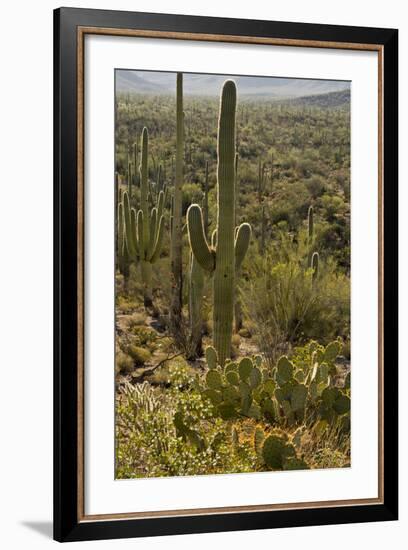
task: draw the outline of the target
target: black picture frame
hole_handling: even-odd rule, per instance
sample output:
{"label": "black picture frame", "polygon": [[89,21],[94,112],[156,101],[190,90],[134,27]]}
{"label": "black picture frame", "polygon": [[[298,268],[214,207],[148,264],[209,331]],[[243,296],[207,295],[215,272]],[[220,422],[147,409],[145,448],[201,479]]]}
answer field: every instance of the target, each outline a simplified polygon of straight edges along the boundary
{"label": "black picture frame", "polygon": [[[398,298],[398,238],[397,234],[398,220],[398,31],[394,29],[356,27],[144,13],[66,8],[61,8],[54,11],[54,295],[54,536],[57,541],[68,541],[273,528],[284,527],[396,520],[398,516],[398,378],[397,372],[398,328],[397,302]],[[386,360],[383,376],[383,412],[381,420],[383,429],[383,495],[380,503],[275,510],[189,515],[135,519],[81,521],[79,517],[78,482],[78,390],[81,383],[77,370],[80,327],[78,323],[77,306],[80,295],[77,278],[79,257],[78,240],[78,188],[77,184],[78,146],[77,110],[78,106],[78,31],[79,27],[96,27],[120,30],[133,29],[225,36],[242,36],[329,43],[372,44],[381,46],[383,61],[382,93],[383,132],[382,137],[383,205],[383,356]]]}

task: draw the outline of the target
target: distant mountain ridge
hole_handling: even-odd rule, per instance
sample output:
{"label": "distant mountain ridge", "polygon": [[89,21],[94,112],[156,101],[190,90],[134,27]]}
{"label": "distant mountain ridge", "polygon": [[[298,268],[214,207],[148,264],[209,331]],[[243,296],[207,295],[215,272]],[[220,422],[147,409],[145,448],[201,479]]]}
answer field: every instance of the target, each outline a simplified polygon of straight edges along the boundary
{"label": "distant mountain ridge", "polygon": [[327,108],[335,108],[350,105],[350,89],[321,94],[311,95],[288,99],[279,101],[279,103],[286,104],[304,106],[313,106]]}
{"label": "distant mountain ridge", "polygon": [[[239,96],[246,98],[254,97],[265,98],[296,98],[348,90],[350,86],[349,82],[343,81],[337,81],[272,77],[237,76],[184,73],[184,95],[211,96],[218,96],[224,81],[229,78],[236,80]],[[176,73],[126,70],[116,70],[116,90],[120,92],[165,95],[175,95]]]}

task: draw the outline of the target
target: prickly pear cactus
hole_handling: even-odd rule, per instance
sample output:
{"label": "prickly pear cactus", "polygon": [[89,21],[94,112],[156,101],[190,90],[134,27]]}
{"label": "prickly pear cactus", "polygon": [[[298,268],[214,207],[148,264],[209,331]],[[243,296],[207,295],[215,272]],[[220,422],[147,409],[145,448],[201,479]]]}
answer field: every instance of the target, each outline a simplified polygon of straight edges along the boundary
{"label": "prickly pear cactus", "polygon": [[[203,397],[210,400],[214,408],[215,415],[225,420],[248,418],[265,421],[273,426],[292,427],[303,425],[307,413],[308,420],[317,423],[324,420],[326,426],[339,422],[340,418],[349,419],[350,411],[350,378],[347,378],[343,388],[335,387],[336,371],[335,361],[340,351],[340,342],[331,342],[326,348],[322,346],[309,346],[310,357],[304,362],[296,365],[285,356],[280,357],[275,368],[271,371],[264,367],[261,356],[245,357],[237,361],[226,360],[225,366],[221,366],[216,350],[210,345],[205,351],[208,368],[204,383],[198,388]],[[341,420],[346,427],[347,420]]]}
{"label": "prickly pear cactus", "polygon": [[263,444],[261,453],[263,462],[265,466],[268,470],[291,470],[308,469],[308,465],[302,458],[298,456],[296,449],[294,445],[287,435],[282,432],[276,431],[265,439]]}

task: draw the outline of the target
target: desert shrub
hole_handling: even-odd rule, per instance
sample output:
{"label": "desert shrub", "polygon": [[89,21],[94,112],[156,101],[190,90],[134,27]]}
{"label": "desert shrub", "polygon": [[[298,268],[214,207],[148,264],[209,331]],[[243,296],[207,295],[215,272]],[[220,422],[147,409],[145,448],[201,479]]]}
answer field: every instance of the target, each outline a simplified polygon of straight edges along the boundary
{"label": "desert shrub", "polygon": [[312,338],[327,343],[338,336],[345,338],[349,336],[350,318],[349,312],[350,304],[350,294],[349,277],[337,272],[335,263],[330,260],[319,262],[319,276],[313,281],[313,270],[309,267],[310,253],[305,235],[300,231],[296,242],[290,237],[282,235],[278,245],[269,249],[264,258],[255,257],[248,261],[249,269],[245,290],[242,294],[244,300],[245,310],[250,322],[250,327],[260,348],[272,364],[275,360],[278,354],[286,352],[296,343]]}
{"label": "desert shrub", "polygon": [[316,199],[318,197],[322,195],[325,191],[326,187],[321,177],[317,176],[313,176],[305,181],[306,188],[307,188],[311,196]]}
{"label": "desert shrub", "polygon": [[[213,416],[212,407],[194,388],[180,390],[179,383],[172,385],[166,395],[155,390],[147,383],[136,390],[128,386],[117,397],[117,453],[116,474],[117,478],[171,476],[242,472],[254,471],[256,467],[256,456],[251,444],[243,444],[239,452],[233,453],[231,427]],[[185,376],[179,372],[175,375],[178,382],[186,382]]]}
{"label": "desert shrub", "polygon": [[157,340],[157,334],[155,330],[149,327],[137,325],[134,325],[131,331],[132,339],[132,343],[137,346],[144,347],[146,346],[153,350],[155,349],[155,344]]}
{"label": "desert shrub", "polygon": [[117,313],[129,314],[131,313],[137,308],[138,304],[134,299],[133,297],[127,296],[123,294],[118,294],[116,300],[116,305]]}
{"label": "desert shrub", "polygon": [[239,348],[241,340],[239,334],[234,334],[231,341],[233,346]]}
{"label": "desert shrub", "polygon": [[136,365],[141,366],[148,362],[151,358],[151,354],[149,350],[145,348],[131,344],[127,348],[127,354],[132,358]]}
{"label": "desert shrub", "polygon": [[115,362],[116,368],[116,372],[119,373],[127,373],[134,369],[134,364],[132,358],[127,354],[122,351],[118,351],[116,354]]}
{"label": "desert shrub", "polygon": [[145,324],[146,317],[146,313],[136,312],[126,318],[126,324],[129,330],[131,330],[135,327],[137,327]]}
{"label": "desert shrub", "polygon": [[195,203],[201,202],[203,196],[203,192],[201,186],[195,183],[185,183],[182,188],[182,212],[184,216],[190,204]]}
{"label": "desert shrub", "polygon": [[183,356],[179,355],[164,362],[154,373],[150,379],[153,383],[167,385],[172,385],[180,388],[191,385],[195,375],[195,371],[186,360]]}

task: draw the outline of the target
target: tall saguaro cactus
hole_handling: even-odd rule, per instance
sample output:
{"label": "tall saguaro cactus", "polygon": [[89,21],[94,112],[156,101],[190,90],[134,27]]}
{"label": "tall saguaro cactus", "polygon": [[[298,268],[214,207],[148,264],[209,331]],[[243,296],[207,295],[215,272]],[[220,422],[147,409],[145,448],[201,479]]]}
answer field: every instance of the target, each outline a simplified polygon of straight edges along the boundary
{"label": "tall saguaro cactus", "polygon": [[135,209],[131,207],[128,193],[124,193],[123,200],[123,213],[125,232],[126,245],[130,258],[135,261],[139,260],[143,285],[144,301],[145,308],[152,306],[152,266],[159,258],[162,246],[164,233],[164,218],[163,214],[164,198],[164,193],[162,190],[159,194],[157,205],[150,210],[148,199],[148,133],[147,128],[144,128],[142,133],[141,156],[140,179],[140,185],[141,197],[140,208],[137,213]]}
{"label": "tall saguaro cactus", "polygon": [[314,206],[310,205],[308,211],[308,235],[307,239],[308,257],[307,259],[308,267],[312,267],[312,261],[314,241],[314,214],[313,207]]}
{"label": "tall saguaro cactus", "polygon": [[222,91],[218,130],[218,138],[217,149],[218,155],[217,178],[217,220],[216,237],[213,241],[213,245],[209,246],[205,233],[202,211],[199,205],[194,204],[189,207],[187,215],[188,231],[191,249],[197,261],[203,269],[213,273],[213,344],[217,351],[220,364],[224,364],[226,359],[230,356],[233,319],[235,283],[235,274],[242,262],[249,246],[251,228],[248,223],[244,223],[235,229],[235,127],[236,105],[236,84],[228,79],[224,84]]}
{"label": "tall saguaro cactus", "polygon": [[205,174],[204,185],[203,198],[204,228],[206,236],[208,236],[209,222],[209,206],[208,201],[209,187],[209,183],[208,179],[209,175],[209,165],[208,160],[206,160],[205,167]]}
{"label": "tall saguaro cactus", "polygon": [[182,279],[183,275],[182,270],[182,191],[183,169],[184,129],[183,98],[183,77],[182,73],[177,73],[176,90],[176,159],[172,217],[171,244],[171,261],[172,285],[172,295],[170,313],[170,321],[172,330],[175,335],[180,334],[182,321]]}

